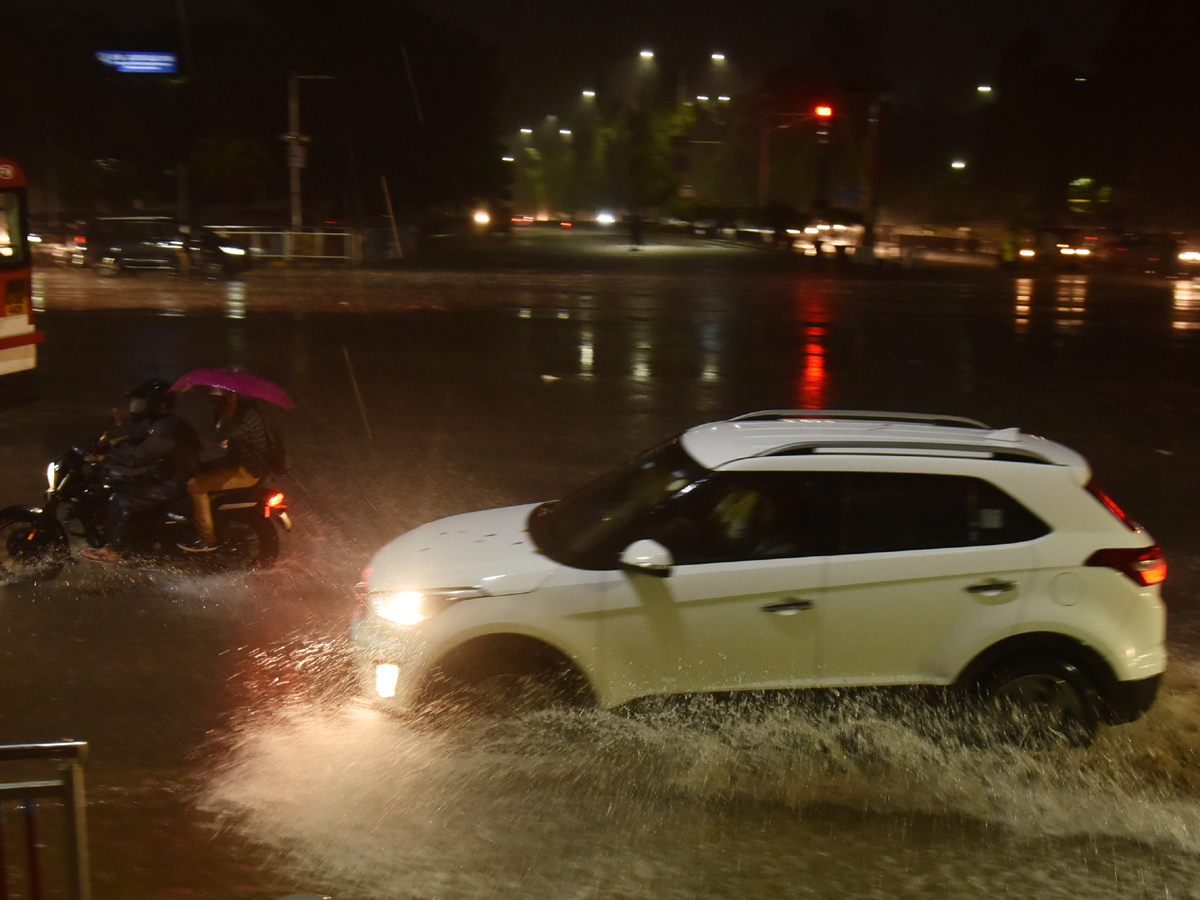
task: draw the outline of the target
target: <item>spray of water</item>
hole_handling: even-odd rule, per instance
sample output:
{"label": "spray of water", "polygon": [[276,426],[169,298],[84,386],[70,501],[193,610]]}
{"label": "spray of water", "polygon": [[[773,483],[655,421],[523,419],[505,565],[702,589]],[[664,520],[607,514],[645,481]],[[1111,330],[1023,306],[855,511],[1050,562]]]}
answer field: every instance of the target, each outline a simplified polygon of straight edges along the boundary
{"label": "spray of water", "polygon": [[[720,896],[744,894],[746,871],[759,870],[755,883],[793,884],[796,865],[827,865],[860,897],[862,872],[876,865],[884,881],[900,862],[875,859],[878,840],[902,856],[935,846],[948,829],[957,842],[937,859],[903,863],[921,872],[920,885],[970,877],[987,868],[1002,879],[1025,866],[1046,897],[1078,880],[1101,844],[1116,846],[1114,860],[1100,896],[1127,882],[1148,858],[1166,890],[1200,872],[1200,701],[1195,690],[1200,666],[1177,662],[1159,704],[1141,723],[1103,732],[1093,747],[1028,753],[1011,748],[965,746],[953,724],[922,708],[903,710],[861,696],[819,709],[807,701],[662,703],[634,712],[544,712],[429,727],[379,713],[354,696],[340,642],[296,643],[248,659],[248,683],[271,694],[213,739],[219,750],[199,801],[204,808],[285,865],[359,896],[684,897],[702,889]],[[1008,854],[1063,841],[1065,847],[1016,864]]]}

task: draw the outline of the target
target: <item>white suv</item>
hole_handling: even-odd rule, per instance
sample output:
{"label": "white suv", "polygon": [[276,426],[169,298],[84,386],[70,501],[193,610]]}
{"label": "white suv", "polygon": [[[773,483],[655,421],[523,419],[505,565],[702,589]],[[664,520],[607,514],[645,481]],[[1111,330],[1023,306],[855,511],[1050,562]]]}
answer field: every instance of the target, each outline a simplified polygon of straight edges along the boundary
{"label": "white suv", "polygon": [[1058,443],[956,417],[850,411],[764,411],[693,428],[604,475],[562,500],[468,513],[421,526],[383,547],[364,574],[350,636],[362,686],[381,703],[400,710],[417,709],[466,688],[550,687],[571,698],[613,707],[648,696],[803,688],[927,685],[965,688],[1048,719],[1051,730],[1086,743],[1100,719],[1116,725],[1139,717],[1152,704],[1165,663],[1165,609],[1159,593],[1167,569],[1160,547],[1093,484],[1086,459]]}

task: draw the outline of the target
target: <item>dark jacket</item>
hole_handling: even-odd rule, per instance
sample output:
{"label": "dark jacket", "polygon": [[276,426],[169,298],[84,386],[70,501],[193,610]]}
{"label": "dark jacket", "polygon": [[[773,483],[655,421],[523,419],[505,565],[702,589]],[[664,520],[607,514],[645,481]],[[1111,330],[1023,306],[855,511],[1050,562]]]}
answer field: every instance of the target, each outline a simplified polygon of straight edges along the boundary
{"label": "dark jacket", "polygon": [[105,453],[105,462],[130,476],[155,480],[182,487],[199,468],[199,455],[201,440],[195,429],[179,416],[169,414],[138,423],[141,427],[131,430],[128,438]]}

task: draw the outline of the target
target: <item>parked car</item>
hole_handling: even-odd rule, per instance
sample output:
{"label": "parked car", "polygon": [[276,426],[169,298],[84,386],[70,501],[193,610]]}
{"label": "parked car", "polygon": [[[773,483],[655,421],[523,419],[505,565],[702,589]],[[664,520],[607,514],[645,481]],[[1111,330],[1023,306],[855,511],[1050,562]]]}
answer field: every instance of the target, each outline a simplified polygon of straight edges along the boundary
{"label": "parked car", "polygon": [[956,417],[850,411],[767,411],[691,428],[558,501],[466,513],[424,525],[394,540],[376,554],[363,575],[351,629],[354,660],[363,689],[377,702],[397,710],[421,709],[459,696],[518,691],[615,707],[643,697],[719,692],[923,685],[975,701],[1020,735],[1087,743],[1101,720],[1114,725],[1135,720],[1151,706],[1165,663],[1164,556],[1152,538],[1095,485],[1084,457],[1053,441]]}
{"label": "parked car", "polygon": [[1170,276],[1177,274],[1180,264],[1180,254],[1183,244],[1179,236],[1165,233],[1125,232],[1116,235],[1110,240],[1106,255],[1106,261],[1112,268],[1140,273]]}
{"label": "parked car", "polygon": [[112,275],[135,270],[163,270],[177,274],[188,274],[214,278],[228,278],[248,269],[252,260],[246,247],[205,227],[166,217],[105,217],[91,219],[64,241],[62,259],[66,264],[93,267],[101,274]]}

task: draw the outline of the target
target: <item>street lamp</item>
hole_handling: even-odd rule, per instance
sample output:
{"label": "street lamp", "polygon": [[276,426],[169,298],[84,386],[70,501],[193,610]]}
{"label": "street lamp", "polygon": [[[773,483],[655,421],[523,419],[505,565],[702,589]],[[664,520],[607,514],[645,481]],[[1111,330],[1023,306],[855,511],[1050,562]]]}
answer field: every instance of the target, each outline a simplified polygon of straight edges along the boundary
{"label": "street lamp", "polygon": [[287,145],[287,164],[289,171],[289,181],[291,216],[291,227],[298,230],[302,225],[301,180],[301,171],[306,165],[305,145],[310,142],[310,138],[300,133],[299,108],[299,81],[304,80],[333,80],[335,76],[321,75],[301,75],[291,74],[288,81],[288,132],[280,137]]}

